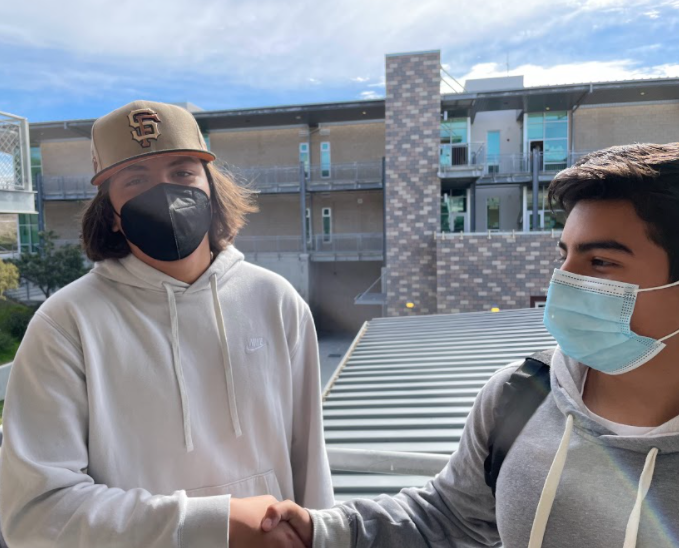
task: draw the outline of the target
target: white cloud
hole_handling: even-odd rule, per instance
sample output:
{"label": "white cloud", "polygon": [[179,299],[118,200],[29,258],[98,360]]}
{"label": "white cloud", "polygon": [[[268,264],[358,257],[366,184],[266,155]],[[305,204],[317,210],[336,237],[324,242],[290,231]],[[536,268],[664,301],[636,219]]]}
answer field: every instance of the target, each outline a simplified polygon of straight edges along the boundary
{"label": "white cloud", "polygon": [[382,98],[383,96],[374,91],[370,90],[366,91],[364,91],[359,94],[360,99],[368,100]]}
{"label": "white cloud", "polygon": [[[528,29],[548,30],[543,0],[524,0],[510,4],[504,0],[458,0],[453,8],[447,0],[421,0],[415,4],[410,0],[336,0],[330,3],[312,0],[247,2],[242,0],[122,0],[115,2],[103,0],[33,0],[29,2],[0,2],[0,31],[0,42],[61,50],[90,61],[117,63],[123,70],[142,71],[152,76],[170,69],[224,76],[230,82],[259,86],[296,87],[307,81],[309,73],[324,84],[339,83],[358,73],[361,78],[382,79],[385,53],[441,48],[451,50],[499,40],[516,40],[531,35]],[[625,9],[623,0],[551,0],[550,15],[555,24],[582,10]],[[442,14],[455,18],[454,32]]]}
{"label": "white cloud", "polygon": [[[652,78],[679,77],[679,64],[664,64],[648,67],[640,67],[632,60],[625,59],[614,61],[602,62],[596,61],[590,62],[563,64],[547,67],[527,64],[514,68],[507,73],[506,68],[497,63],[484,63],[475,65],[461,80],[467,81],[468,79],[524,75],[524,84],[531,87],[536,86],[609,81]],[[445,91],[442,85],[442,92],[450,93],[450,90]]]}
{"label": "white cloud", "polygon": [[[384,54],[440,48],[444,53],[444,65],[455,77],[469,66],[470,52],[477,50],[484,55],[489,48],[521,51],[525,43],[558,32],[586,33],[585,26],[568,24],[583,13],[604,12],[600,24],[607,24],[616,17],[629,18],[636,14],[653,12],[658,6],[679,5],[679,0],[659,1],[642,0],[551,0],[546,18],[544,0],[523,0],[511,3],[504,0],[458,0],[453,4],[446,0],[336,0],[332,2],[263,0],[254,3],[243,0],[68,0],[32,0],[28,2],[0,2],[0,42],[45,53],[45,60],[56,50],[63,56],[99,67],[115,67],[116,78],[131,86],[136,81],[177,79],[201,84],[200,75],[223,85],[263,89],[298,89],[305,86],[342,86],[349,81],[384,90]],[[60,67],[47,67],[58,77]],[[552,72],[544,77],[557,78]]]}
{"label": "white cloud", "polygon": [[660,12],[657,10],[650,10],[652,11],[645,12],[644,15],[651,19],[658,19],[660,16]]}

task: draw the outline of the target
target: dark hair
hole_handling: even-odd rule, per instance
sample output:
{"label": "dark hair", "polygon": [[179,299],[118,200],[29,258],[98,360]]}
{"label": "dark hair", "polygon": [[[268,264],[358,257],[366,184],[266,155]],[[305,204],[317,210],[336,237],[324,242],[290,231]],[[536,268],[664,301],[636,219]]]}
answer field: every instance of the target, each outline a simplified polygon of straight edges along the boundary
{"label": "dark hair", "polygon": [[588,154],[573,165],[556,176],[549,187],[548,199],[552,208],[558,207],[570,213],[577,203],[583,200],[623,200],[631,202],[637,214],[646,224],[648,237],[667,252],[670,265],[670,281],[679,280],[679,231],[676,226],[679,219],[679,143],[665,144],[637,144],[613,147]]}
{"label": "dark hair", "polygon": [[[212,222],[209,232],[210,248],[216,255],[232,243],[239,231],[244,226],[246,214],[258,211],[253,201],[253,191],[236,183],[231,176],[221,172],[211,164],[202,161],[211,190]],[[115,213],[108,194],[110,184],[108,180],[100,185],[98,193],[88,205],[82,219],[82,233],[83,247],[88,258],[94,262],[112,258],[123,258],[131,252],[123,233],[112,231]]]}

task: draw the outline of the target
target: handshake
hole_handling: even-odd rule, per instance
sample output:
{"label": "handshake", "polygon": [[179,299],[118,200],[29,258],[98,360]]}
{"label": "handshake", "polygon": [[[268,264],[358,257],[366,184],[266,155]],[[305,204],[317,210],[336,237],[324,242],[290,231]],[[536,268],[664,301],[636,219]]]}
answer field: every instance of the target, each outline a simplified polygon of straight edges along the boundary
{"label": "handshake", "polygon": [[272,496],[261,496],[240,499],[232,498],[231,503],[229,522],[229,548],[312,548],[313,528],[311,518],[308,512],[303,508],[291,501],[279,502]]}

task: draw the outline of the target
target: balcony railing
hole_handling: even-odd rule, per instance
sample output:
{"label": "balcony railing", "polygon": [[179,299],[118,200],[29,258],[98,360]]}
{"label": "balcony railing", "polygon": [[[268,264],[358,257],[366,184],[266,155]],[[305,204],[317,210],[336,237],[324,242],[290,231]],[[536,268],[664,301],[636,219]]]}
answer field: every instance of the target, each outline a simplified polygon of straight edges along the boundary
{"label": "balcony railing", "polygon": [[383,254],[383,233],[364,233],[352,234],[336,233],[332,234],[314,235],[307,240],[306,252],[302,247],[302,241],[300,236],[240,236],[236,239],[235,246],[244,253],[268,253],[305,252],[318,257],[325,255],[331,256],[344,254],[356,256]]}
{"label": "balcony railing", "polygon": [[441,144],[439,150],[439,169],[441,174],[450,173],[459,173],[468,171],[471,168],[481,169],[485,163],[485,147],[484,143],[472,142],[471,143]]}
{"label": "balcony railing", "polygon": [[[377,160],[372,162],[361,162],[334,164],[327,167],[317,166],[310,166],[306,172],[306,183],[309,190],[323,190],[337,188],[350,188],[354,189],[371,188],[378,188],[382,186],[382,162]],[[249,168],[232,168],[235,175],[243,182],[252,184],[254,188],[264,192],[298,192],[300,185],[300,165],[288,166],[257,167]]]}
{"label": "balcony railing", "polygon": [[[326,168],[319,166],[311,166],[306,174],[307,190],[373,189],[382,187],[383,170],[381,160],[371,162],[361,162],[333,164]],[[229,169],[241,184],[250,184],[254,189],[268,193],[300,192],[300,165],[284,166],[241,168],[229,166]],[[71,175],[69,176],[42,176],[42,189],[44,200],[84,200],[94,198],[98,189],[90,184],[91,175]]]}
{"label": "balcony railing", "polygon": [[[488,155],[484,148],[475,153],[455,153],[451,155],[441,156],[442,160],[452,158],[458,164],[444,163],[439,164],[439,177],[444,178],[454,178],[474,176],[492,179],[501,179],[518,175],[528,176],[532,171],[532,153]],[[560,158],[554,155],[540,153],[539,159],[540,173],[547,174],[555,173],[571,166],[588,152],[570,152],[565,154]],[[441,145],[441,147],[453,147],[468,146],[467,150],[472,150],[472,144],[468,145]],[[468,163],[460,163],[466,159]]]}
{"label": "balcony railing", "polygon": [[44,200],[84,200],[93,198],[97,192],[97,188],[90,183],[92,175],[74,175],[72,176],[42,176],[42,195]]}

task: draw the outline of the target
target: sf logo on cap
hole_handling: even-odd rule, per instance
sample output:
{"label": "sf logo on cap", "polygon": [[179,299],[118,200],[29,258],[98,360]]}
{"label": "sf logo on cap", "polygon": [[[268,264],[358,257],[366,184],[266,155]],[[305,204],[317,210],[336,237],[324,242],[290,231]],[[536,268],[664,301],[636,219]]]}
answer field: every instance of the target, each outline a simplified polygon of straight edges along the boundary
{"label": "sf logo on cap", "polygon": [[129,124],[133,129],[131,133],[133,138],[144,148],[150,147],[150,139],[157,140],[160,135],[158,125],[161,121],[156,112],[150,109],[146,108],[131,111],[128,116]]}

